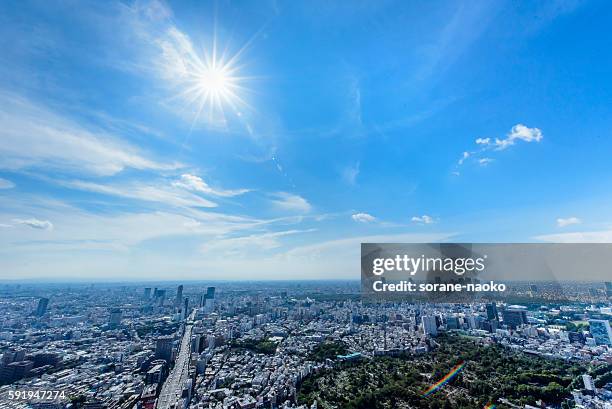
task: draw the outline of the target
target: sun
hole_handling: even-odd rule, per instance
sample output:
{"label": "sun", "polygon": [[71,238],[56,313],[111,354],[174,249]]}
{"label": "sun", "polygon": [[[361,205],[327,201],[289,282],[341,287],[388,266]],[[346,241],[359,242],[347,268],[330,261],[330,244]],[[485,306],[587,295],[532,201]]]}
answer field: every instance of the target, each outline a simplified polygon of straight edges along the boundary
{"label": "sun", "polygon": [[198,79],[200,87],[204,93],[211,94],[218,97],[219,96],[228,94],[230,91],[230,84],[232,79],[225,70],[221,69],[211,68],[202,72]]}
{"label": "sun", "polygon": [[188,62],[185,66],[186,80],[186,88],[184,94],[195,112],[194,123],[203,120],[210,126],[227,126],[228,117],[231,113],[236,117],[240,117],[244,109],[248,107],[243,97],[246,90],[243,84],[247,77],[241,76],[239,72],[241,67],[239,63],[239,58],[243,50],[228,57],[226,52],[218,53],[216,39],[209,51],[204,50],[202,54],[191,53]]}

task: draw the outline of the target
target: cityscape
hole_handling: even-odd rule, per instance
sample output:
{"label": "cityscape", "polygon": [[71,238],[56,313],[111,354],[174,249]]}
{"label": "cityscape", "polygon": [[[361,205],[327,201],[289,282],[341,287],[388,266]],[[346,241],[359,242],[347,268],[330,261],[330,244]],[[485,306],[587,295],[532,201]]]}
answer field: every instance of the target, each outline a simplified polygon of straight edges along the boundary
{"label": "cityscape", "polygon": [[[609,408],[612,403],[612,283],[537,283],[513,285],[503,301],[481,301],[468,304],[401,303],[368,303],[361,300],[358,281],[252,281],[248,282],[176,283],[4,283],[0,288],[0,348],[2,355],[0,376],[0,407],[9,409],[34,408],[184,409],[189,408],[434,408],[476,408],[494,405],[500,408]],[[429,394],[419,395],[460,361],[462,366],[458,376]],[[36,391],[58,391],[56,398],[41,398]],[[489,377],[485,383],[478,373],[485,369]],[[486,367],[497,360],[504,363],[493,369]],[[363,378],[364,372],[379,379]],[[562,295],[564,288],[573,301]]]}
{"label": "cityscape", "polygon": [[425,1],[371,0],[1,0],[0,5],[0,409],[612,409],[612,137],[612,1],[599,0],[447,0]]}

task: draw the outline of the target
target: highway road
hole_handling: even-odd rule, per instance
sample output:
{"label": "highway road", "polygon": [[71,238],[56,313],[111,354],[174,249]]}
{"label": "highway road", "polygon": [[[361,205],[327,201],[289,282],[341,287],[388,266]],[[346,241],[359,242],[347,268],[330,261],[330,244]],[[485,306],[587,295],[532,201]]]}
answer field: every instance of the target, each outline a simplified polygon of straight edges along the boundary
{"label": "highway road", "polygon": [[[189,321],[185,326],[185,330],[183,335],[174,367],[163,385],[156,404],[156,409],[182,409],[182,405],[176,405],[181,397],[184,385],[188,378],[188,374],[191,354],[191,337],[193,326]],[[193,319],[191,315],[189,320]]]}

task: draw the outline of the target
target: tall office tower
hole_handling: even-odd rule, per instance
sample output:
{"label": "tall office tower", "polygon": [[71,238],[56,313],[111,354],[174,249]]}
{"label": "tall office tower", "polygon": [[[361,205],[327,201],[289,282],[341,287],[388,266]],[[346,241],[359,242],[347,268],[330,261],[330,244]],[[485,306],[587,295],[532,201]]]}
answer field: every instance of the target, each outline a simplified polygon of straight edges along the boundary
{"label": "tall office tower", "polygon": [[612,282],[605,282],[605,288],[606,296],[608,297],[612,297]]}
{"label": "tall office tower", "polygon": [[201,296],[200,303],[200,307],[204,307],[208,309],[214,308],[214,306],[215,292],[216,288],[211,286],[212,287],[208,287],[206,293]]}
{"label": "tall office tower", "polygon": [[214,309],[215,298],[206,298],[204,307],[207,312],[212,312]]}
{"label": "tall office tower", "polygon": [[607,320],[589,320],[590,332],[597,345],[612,345],[612,330],[610,324]]}
{"label": "tall office tower", "polygon": [[437,326],[436,317],[434,316],[422,316],[422,320],[423,330],[426,335],[437,336],[438,332],[437,330]]}
{"label": "tall office tower", "polygon": [[164,302],[165,302],[166,290],[158,289],[156,289],[154,293],[154,299],[156,303],[160,306],[163,306]]}
{"label": "tall office tower", "polygon": [[173,336],[161,336],[156,339],[155,359],[164,359],[169,364],[172,360],[173,343],[174,339]]}
{"label": "tall office tower", "polygon": [[528,323],[526,312],[526,310],[521,308],[516,308],[509,307],[511,308],[505,309],[502,313],[503,323],[511,328],[515,329],[520,326]]}
{"label": "tall office tower", "polygon": [[190,298],[186,297],[184,299],[182,311],[183,319],[185,319],[188,317],[189,313],[189,299]]}
{"label": "tall office tower", "polygon": [[36,314],[38,317],[42,317],[46,312],[48,307],[49,299],[44,297],[40,299],[37,307]]}
{"label": "tall office tower", "polygon": [[496,303],[492,301],[492,303],[486,305],[487,319],[490,320],[499,320],[499,317]]}
{"label": "tall office tower", "polygon": [[149,287],[145,288],[144,289],[144,299],[148,300],[151,296],[151,288]]}
{"label": "tall office tower", "polygon": [[114,308],[110,310],[109,322],[109,326],[112,328],[116,328],[120,325],[122,317],[122,310],[118,308]]}
{"label": "tall office tower", "polygon": [[447,329],[451,330],[460,328],[459,327],[459,322],[458,317],[454,316],[448,316],[446,320]]}
{"label": "tall office tower", "polygon": [[182,302],[183,294],[183,285],[179,285],[177,289],[177,291],[175,303],[176,306],[181,306]]}

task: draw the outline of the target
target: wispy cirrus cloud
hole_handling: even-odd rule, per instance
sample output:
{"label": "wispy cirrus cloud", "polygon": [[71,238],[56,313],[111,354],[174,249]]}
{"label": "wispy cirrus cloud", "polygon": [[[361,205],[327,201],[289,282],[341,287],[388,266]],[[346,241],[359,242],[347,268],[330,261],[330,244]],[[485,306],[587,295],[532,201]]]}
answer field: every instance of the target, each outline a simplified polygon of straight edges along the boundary
{"label": "wispy cirrus cloud", "polygon": [[30,218],[28,219],[15,219],[12,221],[18,225],[23,225],[28,226],[35,229],[46,230],[53,230],[53,224],[48,220],[41,220],[34,218]]}
{"label": "wispy cirrus cloud", "polygon": [[216,203],[166,182],[141,182],[106,184],[87,181],[73,180],[75,181],[57,182],[66,187],[124,198],[135,199],[145,201],[162,203],[170,206],[183,207],[217,207]]}
{"label": "wispy cirrus cloud", "polygon": [[290,230],[251,234],[236,237],[222,238],[216,238],[202,245],[201,250],[207,253],[213,253],[219,255],[237,254],[243,257],[253,252],[274,250],[282,247],[281,238],[284,237],[299,234],[312,232],[316,229],[309,229],[301,230],[294,229]]}
{"label": "wispy cirrus cloud", "polygon": [[83,125],[44,106],[32,102],[20,96],[0,91],[0,121],[3,125],[0,129],[0,168],[16,170],[34,168],[41,168],[83,173],[99,176],[116,174],[127,168],[143,170],[171,170],[181,167],[176,163],[166,163],[148,158],[139,149],[116,136]]}
{"label": "wispy cirrus cloud", "polygon": [[271,194],[272,200],[271,200],[274,206],[282,210],[294,212],[306,213],[311,211],[312,207],[310,203],[304,198],[298,195],[286,192],[276,192],[278,193]]}
{"label": "wispy cirrus cloud", "polygon": [[353,186],[357,184],[357,177],[359,176],[360,170],[360,163],[358,162],[353,165],[348,166],[343,169],[341,173],[342,179],[348,184]]}
{"label": "wispy cirrus cloud", "polygon": [[0,178],[0,189],[10,189],[15,187],[15,184],[11,181],[6,179]]}
{"label": "wispy cirrus cloud", "polygon": [[189,190],[222,197],[231,197],[241,195],[250,191],[250,189],[236,189],[230,190],[215,188],[213,188],[206,183],[201,177],[190,174],[182,174],[180,179],[172,183],[173,186]]}

